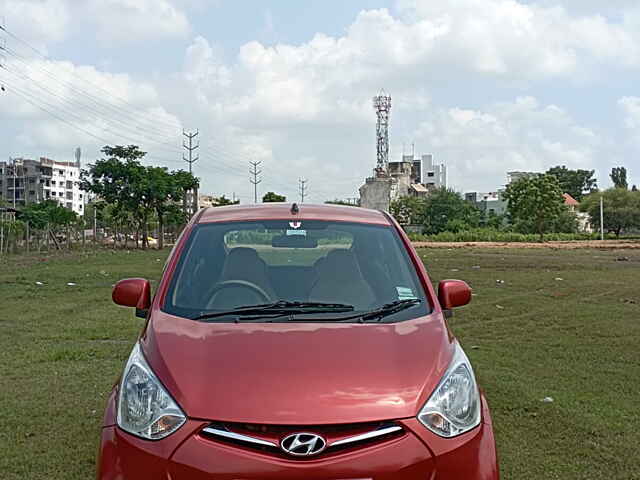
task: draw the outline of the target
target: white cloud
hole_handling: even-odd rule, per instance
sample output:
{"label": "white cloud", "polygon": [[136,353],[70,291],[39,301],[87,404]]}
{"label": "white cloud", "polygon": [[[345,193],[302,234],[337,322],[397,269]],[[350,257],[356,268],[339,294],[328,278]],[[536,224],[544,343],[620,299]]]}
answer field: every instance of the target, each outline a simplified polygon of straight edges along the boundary
{"label": "white cloud", "polygon": [[436,160],[448,165],[451,175],[450,179],[454,186],[484,190],[494,190],[504,183],[506,172],[510,170],[544,171],[553,166],[565,165],[571,168],[592,168],[597,162],[597,157],[602,147],[603,141],[596,132],[580,125],[562,109],[553,105],[542,105],[533,97],[521,97],[512,102],[497,103],[483,110],[475,110],[458,108],[438,109],[416,129],[415,138],[422,144],[430,145],[436,154]]}
{"label": "white cloud", "polygon": [[[631,8],[612,18],[586,12],[574,16],[570,2],[526,3],[509,0],[452,0],[448,2],[400,0],[397,17],[385,9],[362,11],[339,38],[317,33],[306,43],[268,45],[255,41],[244,44],[233,61],[226,61],[221,46],[199,35],[185,51],[182,71],[154,79],[153,84],[135,82],[129,75],[111,76],[89,67],[81,73],[128,99],[144,112],[159,111],[160,129],[171,141],[181,133],[165,125],[178,123],[201,129],[201,161],[194,166],[203,179],[203,188],[214,193],[249,192],[247,161],[264,160],[264,179],[260,190],[275,190],[295,197],[298,176],[307,176],[313,200],[352,195],[375,164],[374,115],[370,98],[384,86],[394,99],[391,124],[392,159],[399,158],[402,143],[418,142],[418,153],[432,152],[450,166],[452,180],[459,188],[494,189],[504,181],[504,172],[513,169],[545,169],[558,164],[589,169],[604,163],[602,152],[609,146],[606,134],[577,120],[564,108],[535,99],[549,98],[537,91],[579,85],[593,95],[611,72],[638,72],[640,65],[640,17]],[[104,43],[186,34],[191,29],[182,8],[202,5],[200,0],[91,0],[80,7]],[[69,153],[82,135],[68,131],[22,102],[1,117],[36,119],[15,135],[22,146],[52,145]],[[640,121],[632,112],[637,100],[622,99],[620,105],[627,114],[627,126]],[[113,124],[99,125],[92,114],[81,109],[89,129],[118,129]],[[55,64],[70,77],[83,69],[71,64]],[[475,100],[457,98],[458,89],[473,91]],[[65,97],[77,97],[73,92],[52,85]],[[149,146],[151,151],[164,151],[164,157],[180,155]],[[129,131],[144,136],[148,129]],[[58,108],[69,108],[68,103],[55,104]]]}
{"label": "white cloud", "polygon": [[178,150],[179,142],[176,137],[173,146],[168,144],[167,130],[179,131],[181,123],[177,118],[169,114],[162,106],[155,87],[148,83],[134,81],[129,75],[104,73],[91,66],[80,66],[64,61],[34,60],[24,63],[10,58],[6,65],[8,70],[3,76],[6,91],[0,106],[0,118],[3,124],[15,128],[12,155],[59,155],[64,158],[72,154],[74,148],[79,145],[95,159],[99,150],[105,143],[138,143],[152,151]]}
{"label": "white cloud", "polygon": [[632,136],[633,141],[640,145],[640,97],[634,97],[633,96],[620,98],[617,104],[622,111],[625,117],[624,120],[625,125]]}
{"label": "white cloud", "polygon": [[71,17],[67,0],[0,0],[0,20],[4,20],[7,30],[32,43],[38,48],[44,49],[47,43],[61,41],[66,37],[70,24]]}
{"label": "white cloud", "polygon": [[185,13],[168,0],[90,0],[86,6],[89,17],[96,23],[97,29],[96,35],[99,40],[106,44],[115,43],[119,44],[143,41],[154,38],[165,37],[183,36],[189,33],[190,29],[189,21]]}
{"label": "white cloud", "polygon": [[448,2],[427,2],[416,0],[400,0],[399,5],[405,16],[416,25],[432,22],[447,26],[447,34],[441,43],[441,51],[452,61],[460,61],[478,71],[517,78],[574,75],[579,72],[590,73],[595,63],[604,62],[636,67],[640,66],[640,51],[637,46],[638,32],[625,22],[616,22],[596,14],[578,17],[570,15],[563,6],[545,6],[521,3],[515,0],[455,0]]}
{"label": "white cloud", "polygon": [[131,43],[164,37],[186,36],[190,31],[190,24],[183,7],[197,8],[199,3],[183,0],[89,0],[80,2],[75,0],[0,0],[0,14],[6,18],[8,30],[31,43],[35,43],[37,48],[45,50],[47,44],[64,40],[76,31],[87,26],[92,29],[97,39],[105,45]]}

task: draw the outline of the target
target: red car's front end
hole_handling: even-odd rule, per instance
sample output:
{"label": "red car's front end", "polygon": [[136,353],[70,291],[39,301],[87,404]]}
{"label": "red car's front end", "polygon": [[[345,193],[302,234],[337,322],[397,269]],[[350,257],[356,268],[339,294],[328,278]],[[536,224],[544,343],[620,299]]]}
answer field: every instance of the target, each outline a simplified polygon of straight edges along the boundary
{"label": "red car's front end", "polygon": [[[440,479],[497,480],[499,476],[490,413],[464,352],[447,327],[442,309],[468,302],[468,292],[457,281],[443,284],[440,293],[441,306],[419,259],[396,224],[382,213],[332,207],[305,207],[295,213],[283,205],[255,210],[234,207],[202,216],[190,224],[170,257],[153,303],[143,280],[131,280],[116,288],[114,301],[147,311],[148,323],[107,403],[98,466],[98,479],[289,480]],[[216,284],[204,294],[209,302],[204,314],[188,314],[185,305],[198,304],[185,272],[197,274],[203,262],[188,263],[198,249],[196,236],[206,238],[208,252],[217,238],[225,243]],[[382,246],[387,236],[403,251],[395,261],[405,259],[412,270],[397,270],[384,264],[364,266],[363,256],[374,253],[362,244],[379,235]],[[246,304],[233,306],[245,315],[234,314],[228,321],[220,304],[255,295],[282,299],[283,293],[315,302],[272,306],[264,313],[246,310]],[[259,222],[264,231],[287,232],[260,246],[249,222]],[[250,259],[257,250],[261,263],[234,268],[233,249]],[[379,306],[376,299],[386,294],[379,287],[391,281],[396,301]],[[367,281],[371,291],[358,289],[357,281],[375,274],[385,278],[384,282]],[[194,234],[202,224],[215,224],[207,234]],[[358,299],[368,297],[365,303],[374,310],[358,306]],[[253,270],[250,287],[242,275]],[[317,300],[337,300],[351,304],[321,303]],[[335,272],[345,283],[335,288]],[[203,272],[214,270],[212,259]],[[329,267],[337,256],[341,266]],[[287,221],[283,231],[275,222]],[[349,272],[359,268],[358,278]],[[186,282],[183,294],[179,281]]]}

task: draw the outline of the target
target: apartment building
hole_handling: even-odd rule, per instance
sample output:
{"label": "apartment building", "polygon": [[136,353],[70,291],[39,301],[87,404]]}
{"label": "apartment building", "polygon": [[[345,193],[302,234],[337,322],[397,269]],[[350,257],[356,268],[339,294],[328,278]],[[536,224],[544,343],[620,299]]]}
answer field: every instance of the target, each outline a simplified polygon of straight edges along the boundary
{"label": "apartment building", "polygon": [[21,158],[12,159],[8,162],[0,161],[0,198],[12,206],[19,207],[49,199],[57,201],[61,205],[72,210],[81,216],[84,212],[84,208],[86,197],[79,185],[80,177],[80,163],[75,161],[71,162],[57,161],[41,156],[38,160]]}

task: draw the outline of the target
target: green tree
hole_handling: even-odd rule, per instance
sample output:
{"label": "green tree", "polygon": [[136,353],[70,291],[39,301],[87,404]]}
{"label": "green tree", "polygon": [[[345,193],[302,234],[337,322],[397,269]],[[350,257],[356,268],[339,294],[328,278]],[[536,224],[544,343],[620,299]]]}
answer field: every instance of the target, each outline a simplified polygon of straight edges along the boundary
{"label": "green tree", "polygon": [[610,176],[615,188],[622,189],[628,189],[627,175],[627,171],[625,167],[613,167]]}
{"label": "green tree", "polygon": [[606,231],[615,233],[616,237],[626,230],[640,228],[640,192],[633,192],[623,188],[612,188],[605,191],[592,194],[586,197],[581,204],[580,208],[589,214],[591,224],[598,229],[600,225],[600,197],[603,201],[603,226]]}
{"label": "green tree", "polygon": [[557,178],[558,182],[563,193],[567,193],[579,202],[585,194],[591,193],[597,190],[597,180],[594,178],[595,170],[573,170],[569,169],[565,166],[557,166],[548,170],[547,174],[552,175]]}
{"label": "green tree", "polygon": [[[424,226],[424,233],[429,234],[436,234],[447,230],[447,225],[453,228],[460,229],[466,229],[477,228],[480,224],[482,214],[480,210],[472,204],[468,202],[457,192],[443,187],[435,190],[425,197],[424,202],[424,213],[422,222]],[[464,228],[460,227],[464,224]]]}
{"label": "green tree", "polygon": [[[192,192],[196,193],[199,188],[199,179],[187,171],[179,170],[173,173],[176,182],[182,190],[182,201],[183,223],[188,221],[188,193]],[[197,199],[195,199],[196,203]]]}
{"label": "green tree", "polygon": [[507,219],[505,214],[497,214],[492,210],[482,212],[481,225],[496,230],[500,230],[504,229],[507,223]]}
{"label": "green tree", "polygon": [[31,228],[38,229],[45,229],[47,226],[52,227],[61,227],[73,223],[77,220],[77,216],[75,212],[62,206],[57,202],[53,200],[46,200],[41,202],[29,204],[22,209],[21,214],[21,220],[28,223]]}
{"label": "green tree", "polygon": [[212,205],[215,207],[234,205],[236,205],[240,204],[240,200],[236,200],[234,201],[230,199],[229,199],[225,197],[227,196],[223,195],[221,196],[212,198]]}
{"label": "green tree", "polygon": [[147,154],[134,145],[125,146],[105,146],[102,150],[106,157],[89,166],[89,170],[83,170],[81,185],[84,190],[92,193],[111,206],[112,217],[115,221],[117,238],[118,229],[127,218],[132,218],[137,227],[137,231],[142,231],[142,248],[148,248],[148,236],[149,222],[154,214],[158,222],[159,237],[158,247],[163,249],[165,218],[169,212],[174,212],[179,202],[184,202],[186,192],[197,189],[200,181],[191,174],[183,171],[169,172],[166,167],[144,166],[139,162]]}
{"label": "green tree", "polygon": [[92,193],[107,204],[116,205],[118,210],[125,210],[130,212],[139,229],[143,231],[143,249],[148,246],[148,219],[151,212],[149,206],[144,203],[144,194],[141,185],[145,176],[145,169],[139,161],[147,154],[134,145],[128,146],[105,146],[101,151],[107,157],[90,164],[88,170],[83,170],[81,174],[81,189]]}
{"label": "green tree", "polygon": [[263,203],[278,202],[286,202],[286,197],[275,193],[276,192],[268,192],[263,196],[262,201]]}
{"label": "green tree", "polygon": [[329,200],[324,202],[325,204],[334,205],[353,206],[360,206],[345,200],[335,199],[333,200]]}
{"label": "green tree", "polygon": [[544,174],[527,178],[523,178],[507,186],[504,197],[508,202],[508,212],[513,224],[531,224],[540,237],[541,242],[544,238],[544,234],[551,229],[554,223],[563,212],[565,208],[563,194],[557,179],[554,175]]}
{"label": "green tree", "polygon": [[422,224],[424,221],[426,203],[424,199],[412,196],[403,196],[391,202],[389,211],[396,219],[400,224]]}

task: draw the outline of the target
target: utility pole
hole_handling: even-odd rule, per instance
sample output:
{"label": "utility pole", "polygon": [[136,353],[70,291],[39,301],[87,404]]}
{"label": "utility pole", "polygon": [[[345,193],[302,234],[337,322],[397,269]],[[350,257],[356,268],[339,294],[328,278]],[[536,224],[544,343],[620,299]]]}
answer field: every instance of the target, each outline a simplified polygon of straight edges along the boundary
{"label": "utility pole", "polygon": [[253,177],[250,181],[254,186],[254,203],[257,203],[258,196],[257,195],[257,184],[261,183],[262,179],[258,179],[258,175],[262,174],[262,170],[258,170],[258,167],[262,164],[261,160],[256,162],[250,162],[251,168],[249,172]]}
{"label": "utility pole", "polygon": [[[194,145],[194,141],[199,134],[199,129],[194,132],[190,132],[188,133],[183,130],[183,135],[187,140],[183,140],[183,147],[187,150],[188,156],[183,155],[183,160],[189,164],[189,173],[192,174],[192,165],[199,160],[199,155],[194,155],[194,151],[200,147],[199,140]],[[192,197],[191,205],[188,209],[190,214],[194,214],[198,209],[198,200],[197,189],[190,192]],[[185,196],[189,194],[186,192]]]}
{"label": "utility pole", "polygon": [[199,131],[188,133],[183,130],[183,135],[188,141],[188,145],[186,140],[183,140],[183,147],[188,151],[188,157],[183,154],[183,160],[189,164],[189,173],[192,173],[192,164],[199,160],[199,156],[193,156],[194,151],[199,148],[199,141],[194,146],[194,139],[199,135]]}
{"label": "utility pole", "polygon": [[299,180],[300,185],[300,189],[301,203],[304,203],[304,198],[305,200],[307,186],[306,185],[308,181],[308,180],[301,178]]}
{"label": "utility pole", "polygon": [[604,197],[600,196],[600,229],[601,239],[603,242],[604,238],[604,228],[603,221],[604,223],[603,204],[603,198]]}

